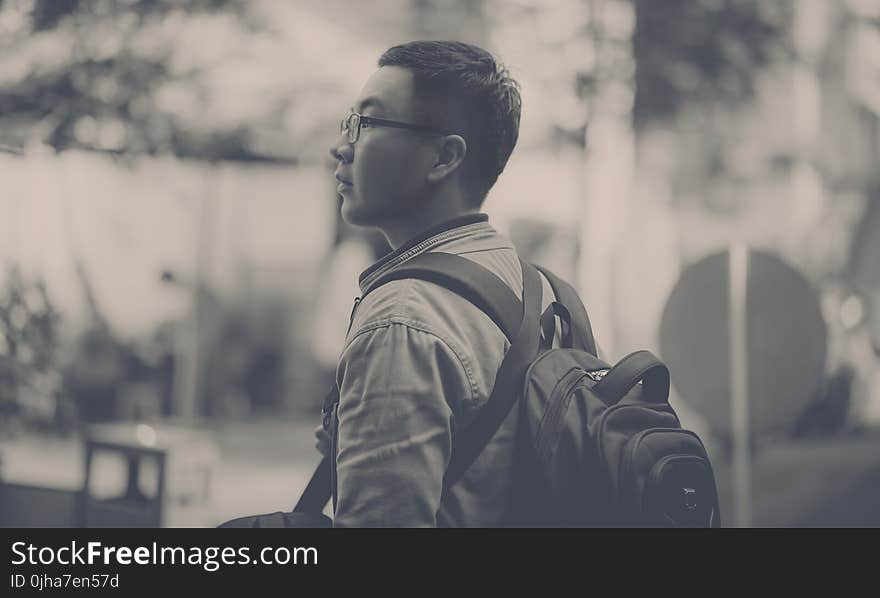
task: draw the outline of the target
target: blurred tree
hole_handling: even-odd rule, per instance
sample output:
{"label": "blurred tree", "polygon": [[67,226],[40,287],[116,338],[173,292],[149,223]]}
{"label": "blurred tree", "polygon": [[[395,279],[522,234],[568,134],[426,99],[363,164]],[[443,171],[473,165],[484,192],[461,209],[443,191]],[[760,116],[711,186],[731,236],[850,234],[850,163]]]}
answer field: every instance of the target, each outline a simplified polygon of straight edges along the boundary
{"label": "blurred tree", "polygon": [[637,128],[659,121],[675,118],[688,104],[717,102],[735,106],[752,98],[755,91],[755,76],[757,71],[770,63],[779,52],[788,52],[786,29],[792,18],[792,4],[790,0],[669,0],[662,2],[647,0],[635,0],[636,22],[633,43],[636,66],[636,93],[634,111],[634,121]]}
{"label": "blurred tree", "polygon": [[426,39],[453,39],[484,46],[487,38],[487,24],[483,0],[410,0],[412,20],[412,33],[414,37]]}
{"label": "blurred tree", "polygon": [[[251,32],[260,29],[259,19],[253,16],[245,0],[102,0],[9,0],[0,3],[0,29],[3,33],[0,52],[0,136],[26,143],[36,141],[49,144],[59,151],[74,148],[124,155],[170,153],[177,156],[211,160],[290,161],[294,158],[255,142],[253,122],[200,122],[197,114],[209,95],[204,64],[182,55],[175,38],[186,39],[195,29],[214,44],[233,26]],[[270,103],[268,119],[281,119],[284,105]],[[217,39],[210,38],[212,26]]]}
{"label": "blurred tree", "polygon": [[[659,159],[665,166],[670,193],[669,201],[678,207],[689,203],[695,208],[729,218],[748,210],[750,186],[760,181],[779,180],[787,177],[795,157],[786,136],[794,134],[790,126],[762,130],[757,124],[768,114],[768,97],[764,75],[775,69],[777,79],[791,77],[790,69],[797,57],[793,26],[797,7],[792,0],[673,0],[662,3],[634,0],[636,21],[632,44],[636,67],[633,118],[641,149],[676,146],[675,155]],[[786,113],[793,114],[797,108],[791,105]],[[667,136],[651,137],[662,130]]]}
{"label": "blurred tree", "polygon": [[58,314],[51,303],[44,284],[40,281],[28,283],[17,269],[13,268],[6,277],[7,283],[0,296],[0,422],[3,428],[14,428],[16,421],[47,428],[65,429],[70,422],[71,414],[64,397],[60,396],[60,378],[58,374]]}

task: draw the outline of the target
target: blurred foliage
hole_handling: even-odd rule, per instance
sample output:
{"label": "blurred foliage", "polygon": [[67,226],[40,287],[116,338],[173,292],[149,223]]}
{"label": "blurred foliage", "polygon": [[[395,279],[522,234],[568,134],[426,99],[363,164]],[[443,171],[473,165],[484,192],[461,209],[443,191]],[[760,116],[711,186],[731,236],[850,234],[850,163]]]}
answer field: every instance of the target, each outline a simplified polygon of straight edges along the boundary
{"label": "blurred foliage", "polygon": [[[173,403],[176,357],[181,333],[188,333],[179,322],[161,322],[150,336],[125,340],[114,333],[97,304],[90,300],[91,322],[70,343],[62,342],[61,319],[41,281],[28,282],[15,267],[6,274],[6,287],[0,290],[0,430],[13,434],[25,428],[67,433],[80,423],[154,419],[176,415]],[[216,417],[244,417],[255,411],[280,407],[285,395],[285,331],[289,326],[290,314],[285,298],[256,296],[245,302],[224,299],[204,286],[199,293],[201,305],[200,338],[202,362],[199,414]],[[92,296],[87,276],[81,280],[86,296]]]}
{"label": "blurred foliage", "polygon": [[289,298],[260,293],[238,298],[226,299],[203,288],[200,294],[200,331],[203,363],[198,404],[202,415],[223,418],[244,418],[255,412],[270,410],[283,406],[285,392],[286,334],[290,324]]}
{"label": "blurred foliage", "polygon": [[[863,293],[880,293],[880,270],[876,261],[880,255],[880,182],[869,184],[866,195],[868,199],[865,210],[856,224],[850,247],[850,257],[848,268],[856,288]],[[877,346],[880,347],[880,324],[875,333]]]}
{"label": "blurred foliage", "polygon": [[21,424],[32,424],[46,429],[63,428],[69,423],[69,412],[61,402],[61,379],[59,373],[58,329],[59,316],[49,299],[45,286],[41,281],[27,282],[18,269],[12,267],[7,274],[5,288],[0,291],[0,422],[5,430]]}
{"label": "blurred foliage", "polygon": [[[199,379],[196,415],[221,418],[243,418],[254,412],[281,406],[284,396],[285,332],[289,315],[284,298],[251,297],[249,302],[223,297],[204,284],[199,287]],[[180,342],[193,333],[186,321],[167,321],[159,324],[151,336],[121,340],[93,317],[94,324],[79,335],[69,361],[64,368],[64,389],[73,398],[81,421],[147,420],[180,415],[173,402],[180,354],[186,345]]]}
{"label": "blurred foliage", "polygon": [[[762,130],[758,123],[774,117],[774,110],[780,110],[779,86],[768,93],[767,80],[779,80],[780,66],[787,73],[798,57],[794,42],[795,3],[791,0],[671,0],[663,3],[635,0],[636,20],[632,46],[636,66],[633,123],[643,142],[652,144],[654,164],[662,164],[670,187],[670,201],[676,207],[692,206],[726,218],[744,214],[750,204],[750,190],[788,178],[797,149],[789,146],[790,125]],[[661,147],[675,145],[676,149],[672,155]]]}
{"label": "blurred foliage", "polygon": [[292,158],[263,151],[250,139],[251,122],[203,124],[162,103],[160,95],[171,89],[195,112],[207,93],[201,65],[180,66],[174,43],[163,43],[176,35],[186,37],[192,24],[216,15],[231,17],[240,29],[252,31],[260,28],[244,0],[35,0],[8,0],[0,4],[0,25],[6,41],[0,44],[0,51],[7,55],[0,67],[0,136],[21,143],[44,142],[58,150],[76,148],[122,155],[169,153],[177,156],[213,160],[270,161],[288,162]]}
{"label": "blurred foliage", "polygon": [[636,93],[634,111],[634,121],[637,128],[659,121],[673,119],[693,103],[719,102],[733,107],[754,97],[756,73],[780,53],[788,52],[786,30],[792,19],[791,0],[666,0],[662,2],[651,0],[635,0],[636,22],[633,45],[636,68]]}
{"label": "blurred foliage", "polygon": [[107,328],[97,325],[89,326],[77,336],[63,366],[63,391],[75,407],[75,422],[101,422],[135,420],[152,420],[173,415],[172,397],[174,369],[173,324],[161,323],[150,337],[122,341],[113,336]]}
{"label": "blurred foliage", "polygon": [[162,15],[184,6],[190,11],[209,11],[220,10],[232,7],[242,9],[246,3],[242,0],[189,0],[183,2],[171,0],[34,0],[32,11],[33,31],[44,31],[57,27],[63,18],[87,11],[96,16],[116,13],[121,9],[136,15],[141,19]]}

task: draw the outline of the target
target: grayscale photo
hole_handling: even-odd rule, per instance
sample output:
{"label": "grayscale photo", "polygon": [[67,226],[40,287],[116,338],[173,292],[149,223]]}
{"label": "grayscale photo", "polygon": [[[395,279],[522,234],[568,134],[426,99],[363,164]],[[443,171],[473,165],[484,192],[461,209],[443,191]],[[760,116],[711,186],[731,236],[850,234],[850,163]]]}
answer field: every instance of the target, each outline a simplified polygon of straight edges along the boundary
{"label": "grayscale photo", "polygon": [[[868,0],[0,0],[0,528],[880,528],[880,1]],[[58,587],[52,577],[11,576],[12,587]],[[287,561],[318,559],[318,549],[289,547]],[[11,553],[34,565],[23,540]]]}

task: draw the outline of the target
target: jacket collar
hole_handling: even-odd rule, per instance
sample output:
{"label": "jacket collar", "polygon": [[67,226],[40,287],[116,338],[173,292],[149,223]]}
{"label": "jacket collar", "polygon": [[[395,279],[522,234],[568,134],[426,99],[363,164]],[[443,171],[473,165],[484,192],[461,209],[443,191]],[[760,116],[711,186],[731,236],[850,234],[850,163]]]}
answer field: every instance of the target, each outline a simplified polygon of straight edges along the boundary
{"label": "jacket collar", "polygon": [[[360,291],[365,292],[374,281],[391,269],[410,258],[456,236],[460,233],[467,234],[472,226],[488,222],[488,215],[484,213],[478,213],[461,216],[434,226],[406,242],[394,251],[382,257],[378,261],[362,272],[359,278]],[[467,230],[459,230],[467,226]]]}

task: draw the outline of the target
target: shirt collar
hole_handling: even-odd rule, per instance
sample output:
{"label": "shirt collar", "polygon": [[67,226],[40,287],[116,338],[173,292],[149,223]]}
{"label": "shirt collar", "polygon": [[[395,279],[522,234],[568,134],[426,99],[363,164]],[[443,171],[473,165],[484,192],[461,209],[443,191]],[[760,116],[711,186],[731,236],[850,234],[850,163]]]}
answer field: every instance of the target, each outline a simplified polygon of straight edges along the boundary
{"label": "shirt collar", "polygon": [[359,283],[362,289],[369,285],[365,285],[371,277],[386,265],[397,260],[417,247],[432,238],[454,229],[469,225],[488,221],[488,215],[484,213],[478,213],[464,215],[438,224],[417,235],[393,251],[387,254],[360,274]]}

